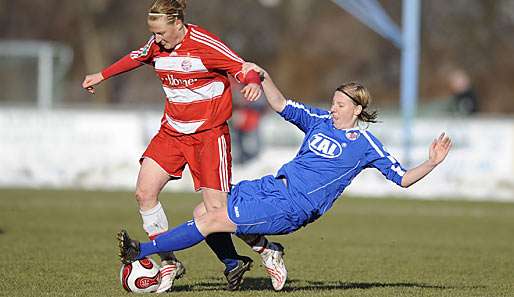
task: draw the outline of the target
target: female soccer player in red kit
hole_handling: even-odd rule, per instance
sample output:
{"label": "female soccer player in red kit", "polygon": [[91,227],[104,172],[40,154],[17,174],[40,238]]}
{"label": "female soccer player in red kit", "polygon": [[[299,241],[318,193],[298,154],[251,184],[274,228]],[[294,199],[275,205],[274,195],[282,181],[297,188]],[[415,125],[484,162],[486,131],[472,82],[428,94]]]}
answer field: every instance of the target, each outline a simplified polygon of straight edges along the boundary
{"label": "female soccer player in red kit", "polygon": [[[232,112],[232,98],[228,75],[232,75],[238,81],[246,85],[241,91],[246,99],[252,101],[257,99],[261,94],[259,73],[253,71],[245,76],[241,70],[244,61],[217,37],[208,31],[198,26],[184,22],[184,11],[186,7],[186,0],[155,0],[149,10],[147,21],[151,37],[143,47],[130,53],[100,72],[85,76],[82,86],[91,93],[95,91],[94,86],[106,79],[124,72],[132,70],[144,64],[153,66],[157,75],[161,81],[166,98],[165,108],[160,130],[153,138],[140,160],[141,165],[137,181],[135,196],[139,205],[144,229],[151,239],[168,230],[168,220],[158,199],[158,195],[169,180],[181,178],[183,170],[187,164],[192,175],[196,192],[201,190],[206,212],[225,207],[231,179],[231,144],[227,122]],[[244,272],[251,267],[251,258],[238,256],[228,233],[219,233],[208,239],[207,243],[226,266],[225,274],[229,283],[228,289],[233,290],[238,288]],[[158,292],[170,290],[174,279],[179,278],[184,272],[184,266],[170,253],[161,255],[162,261],[161,275],[162,279]]]}

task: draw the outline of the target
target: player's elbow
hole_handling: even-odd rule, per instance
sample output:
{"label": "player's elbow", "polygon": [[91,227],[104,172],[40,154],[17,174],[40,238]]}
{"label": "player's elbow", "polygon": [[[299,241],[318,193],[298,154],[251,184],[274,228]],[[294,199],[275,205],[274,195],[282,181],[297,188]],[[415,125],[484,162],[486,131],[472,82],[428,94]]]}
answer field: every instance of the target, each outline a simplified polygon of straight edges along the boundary
{"label": "player's elbow", "polygon": [[409,180],[404,177],[406,176],[402,177],[401,181],[399,185],[403,188],[407,188],[411,186],[412,184],[412,183],[408,181]]}

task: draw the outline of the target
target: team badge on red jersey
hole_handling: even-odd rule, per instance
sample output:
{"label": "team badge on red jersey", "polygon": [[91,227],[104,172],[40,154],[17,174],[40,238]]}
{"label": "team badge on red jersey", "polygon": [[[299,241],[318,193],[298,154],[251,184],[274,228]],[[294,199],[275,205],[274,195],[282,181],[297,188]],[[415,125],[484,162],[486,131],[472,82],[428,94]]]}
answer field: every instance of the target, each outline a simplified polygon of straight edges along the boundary
{"label": "team badge on red jersey", "polygon": [[191,60],[187,59],[184,59],[181,64],[182,69],[185,71],[190,71],[192,67],[192,64]]}

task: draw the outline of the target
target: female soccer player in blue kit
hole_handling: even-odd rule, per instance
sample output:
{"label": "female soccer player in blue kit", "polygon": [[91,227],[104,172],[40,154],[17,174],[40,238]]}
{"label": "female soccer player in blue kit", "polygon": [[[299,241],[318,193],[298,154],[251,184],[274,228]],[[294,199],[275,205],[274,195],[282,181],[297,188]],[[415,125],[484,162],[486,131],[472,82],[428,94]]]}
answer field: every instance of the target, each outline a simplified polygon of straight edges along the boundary
{"label": "female soccer player in blue kit", "polygon": [[[202,202],[195,211],[193,219],[159,236],[152,241],[143,243],[130,239],[126,231],[122,230],[118,235],[121,259],[125,264],[155,253],[186,249],[204,240],[207,235],[217,232],[231,232],[241,235],[252,234],[267,235],[288,234],[314,221],[330,209],[334,202],[357,175],[365,168],[376,168],[388,179],[402,187],[408,187],[423,178],[445,159],[451,147],[451,139],[443,133],[430,144],[428,160],[409,170],[405,170],[396,159],[389,154],[377,138],[367,130],[358,128],[358,122],[376,122],[376,112],[369,113],[367,109],[372,99],[366,88],[356,83],[347,83],[338,87],[334,94],[330,111],[320,109],[286,99],[274,84],[268,73],[253,63],[244,63],[243,71],[255,70],[265,77],[262,86],[270,106],[286,120],[292,123],[305,133],[304,140],[295,158],[280,168],[276,176],[270,175],[251,181],[243,181],[233,186],[228,196],[227,208],[214,212],[206,212]],[[282,289],[286,278],[273,285],[276,290]]]}

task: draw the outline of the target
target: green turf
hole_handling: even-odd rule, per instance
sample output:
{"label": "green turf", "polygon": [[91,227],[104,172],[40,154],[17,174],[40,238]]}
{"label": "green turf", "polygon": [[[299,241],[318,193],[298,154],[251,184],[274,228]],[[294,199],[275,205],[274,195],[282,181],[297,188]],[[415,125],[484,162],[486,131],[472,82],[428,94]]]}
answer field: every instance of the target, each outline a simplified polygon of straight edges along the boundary
{"label": "green turf", "polygon": [[[240,292],[224,292],[225,282],[221,272],[223,268],[203,243],[178,255],[188,268],[187,276],[177,282],[173,296],[464,296],[514,296],[514,204],[492,203],[345,198],[337,202],[334,207],[325,217],[292,235],[273,237],[286,247],[289,276],[284,292],[274,293],[267,277],[258,263],[247,275]],[[135,238],[144,238],[134,200],[131,193],[50,191],[0,190],[0,296],[127,296],[120,286],[118,277],[119,267],[115,234],[122,226],[129,229]],[[190,218],[193,206],[200,200],[199,195],[183,194],[164,194],[162,200],[173,226]],[[257,264],[260,259],[236,239],[236,244],[241,253],[251,255]]]}

